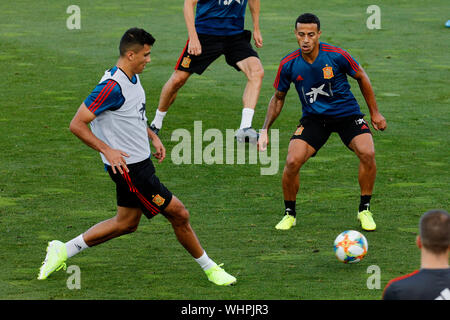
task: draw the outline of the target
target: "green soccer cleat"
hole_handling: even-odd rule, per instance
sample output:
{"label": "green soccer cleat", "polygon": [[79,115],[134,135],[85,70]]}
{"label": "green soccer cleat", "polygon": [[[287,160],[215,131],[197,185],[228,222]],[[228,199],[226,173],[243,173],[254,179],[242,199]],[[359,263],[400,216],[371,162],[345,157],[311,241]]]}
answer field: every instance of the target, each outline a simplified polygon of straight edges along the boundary
{"label": "green soccer cleat", "polygon": [[48,243],[47,252],[45,259],[42,264],[39,271],[38,280],[43,280],[47,278],[50,274],[61,269],[62,268],[66,269],[67,252],[65,244],[62,241],[54,240]]}
{"label": "green soccer cleat", "polygon": [[288,230],[292,227],[296,225],[296,219],[294,216],[287,214],[285,215],[284,215],[282,219],[275,227],[276,229],[281,230]]}
{"label": "green soccer cleat", "polygon": [[232,285],[236,283],[236,278],[229,274],[223,269],[220,267],[224,264],[223,263],[215,266],[211,268],[210,267],[207,271],[206,269],[205,272],[209,280],[217,285],[224,286]]}
{"label": "green soccer cleat", "polygon": [[357,217],[361,224],[362,229],[366,231],[374,231],[376,228],[376,224],[373,219],[372,214],[369,210],[363,210],[357,214]]}

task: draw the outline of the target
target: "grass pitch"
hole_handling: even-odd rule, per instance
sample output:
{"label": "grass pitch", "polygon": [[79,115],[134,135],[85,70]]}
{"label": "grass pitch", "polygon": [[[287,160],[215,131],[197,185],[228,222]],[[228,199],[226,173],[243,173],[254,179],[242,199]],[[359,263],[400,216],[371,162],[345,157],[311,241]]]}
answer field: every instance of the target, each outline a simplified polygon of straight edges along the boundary
{"label": "grass pitch", "polygon": [[[296,17],[303,12],[314,12],[321,18],[323,34],[321,40],[346,49],[362,64],[372,81],[380,110],[389,123],[387,131],[374,134],[378,172],[372,207],[378,227],[375,233],[365,233],[369,243],[368,256],[359,264],[345,265],[337,261],[332,250],[333,239],[346,229],[360,230],[355,216],[360,195],[357,180],[358,162],[334,134],[317,156],[302,169],[300,191],[297,199],[298,225],[287,233],[274,229],[283,212],[281,177],[289,139],[301,115],[301,108],[294,88],[288,95],[283,112],[272,128],[280,130],[280,167],[276,175],[260,176],[260,165],[249,164],[239,165],[173,164],[169,155],[176,143],[170,140],[171,133],[181,127],[193,132],[194,121],[203,120],[203,128],[234,129],[239,127],[244,76],[227,66],[223,58],[215,62],[201,77],[194,75],[180,92],[165,120],[161,136],[169,157],[157,167],[157,175],[185,204],[191,213],[191,222],[209,256],[238,278],[237,286],[221,288],[210,284],[198,266],[176,240],[168,222],[161,215],[149,221],[143,218],[137,232],[89,249],[69,260],[67,265],[78,265],[81,271],[81,290],[69,290],[66,285],[69,274],[59,271],[45,281],[35,280],[48,241],[54,239],[66,241],[78,235],[94,224],[115,215],[114,184],[103,170],[99,155],[80,142],[68,130],[69,123],[80,104],[95,86],[105,70],[113,66],[117,60],[119,39],[127,28],[137,26],[147,29],[157,40],[152,52],[152,62],[140,77],[147,94],[147,116],[152,120],[162,86],[169,77],[187,39],[180,1],[77,1],[81,11],[81,30],[69,30],[66,26],[68,1],[21,1],[0,3],[0,151],[0,267],[0,299],[287,299],[380,299],[385,284],[392,278],[419,268],[419,253],[414,243],[420,215],[431,208],[449,209],[449,106],[448,76],[450,65],[449,30],[444,27],[449,7],[447,1],[437,0],[425,8],[422,1],[383,1],[378,4],[381,9],[381,30],[369,30],[366,26],[368,1],[262,1],[260,22],[265,46],[258,51],[265,69],[265,78],[253,123],[256,128],[262,126],[280,58],[297,48],[292,28]],[[367,289],[368,267],[377,265],[381,272],[380,289]],[[353,91],[365,112],[367,108],[355,81],[351,80]],[[252,27],[248,11],[246,26]]]}

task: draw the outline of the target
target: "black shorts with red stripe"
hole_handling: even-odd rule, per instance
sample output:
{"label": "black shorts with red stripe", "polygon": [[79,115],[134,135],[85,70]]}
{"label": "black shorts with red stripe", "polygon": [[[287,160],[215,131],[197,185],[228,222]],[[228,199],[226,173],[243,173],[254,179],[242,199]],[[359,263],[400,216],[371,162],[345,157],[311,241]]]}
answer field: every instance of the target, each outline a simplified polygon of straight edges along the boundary
{"label": "black shorts with red stripe", "polygon": [[169,204],[173,196],[171,192],[163,185],[155,174],[155,168],[151,160],[148,159],[141,162],[127,165],[129,172],[124,171],[121,175],[116,168],[116,174],[113,173],[110,166],[106,166],[108,173],[116,185],[117,205],[130,208],[141,208],[145,216],[149,219],[164,211]]}
{"label": "black shorts with red stripe", "polygon": [[233,66],[238,72],[240,69],[237,65],[238,62],[253,56],[258,57],[257,52],[252,47],[250,42],[251,38],[251,32],[245,29],[242,33],[229,36],[221,36],[202,34],[198,34],[199,40],[202,47],[202,52],[199,56],[190,55],[188,52],[189,39],[187,42],[176,64],[175,69],[192,73],[196,73],[200,75],[205,71],[208,66],[223,54],[228,65]]}
{"label": "black shorts with red stripe", "polygon": [[326,143],[332,132],[337,132],[339,135],[343,143],[351,150],[349,145],[353,138],[361,134],[367,133],[372,134],[368,124],[364,119],[364,114],[359,115],[354,115],[338,118],[318,116],[306,116],[301,119],[299,125],[290,140],[297,139],[304,140],[317,151],[313,155],[314,157],[321,147]]}

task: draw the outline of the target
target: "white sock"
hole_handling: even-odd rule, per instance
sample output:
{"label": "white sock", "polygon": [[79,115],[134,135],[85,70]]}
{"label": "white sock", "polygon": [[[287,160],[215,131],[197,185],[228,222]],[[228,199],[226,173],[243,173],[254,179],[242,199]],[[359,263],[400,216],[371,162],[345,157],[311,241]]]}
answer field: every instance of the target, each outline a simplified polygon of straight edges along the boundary
{"label": "white sock", "polygon": [[82,234],[77,237],[65,243],[68,258],[69,258],[75,255],[88,247],[83,238]]}
{"label": "white sock", "polygon": [[241,120],[240,129],[247,128],[252,126],[252,120],[254,113],[254,109],[248,108],[243,108],[242,113],[242,118]]}
{"label": "white sock", "polygon": [[155,115],[155,117],[151,124],[151,125],[155,125],[156,128],[161,129],[163,120],[164,118],[167,113],[167,110],[166,112],[162,112],[157,109]]}
{"label": "white sock", "polygon": [[205,271],[211,268],[212,267],[216,266],[216,263],[212,260],[210,259],[206,253],[206,251],[204,251],[203,255],[195,260],[200,266],[204,271]]}

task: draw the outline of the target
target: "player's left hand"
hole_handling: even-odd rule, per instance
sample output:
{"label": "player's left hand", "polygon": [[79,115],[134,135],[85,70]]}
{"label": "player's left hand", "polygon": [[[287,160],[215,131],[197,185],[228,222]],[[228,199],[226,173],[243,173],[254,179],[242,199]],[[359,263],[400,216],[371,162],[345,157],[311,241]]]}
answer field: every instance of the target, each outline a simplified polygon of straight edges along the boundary
{"label": "player's left hand", "polygon": [[257,48],[261,48],[263,45],[263,41],[261,33],[259,30],[254,30],[253,33],[253,37],[255,44],[255,45]]}
{"label": "player's left hand", "polygon": [[383,131],[387,128],[387,123],[385,119],[382,114],[378,112],[371,115],[371,122],[374,129],[378,131],[378,130]]}
{"label": "player's left hand", "polygon": [[165,147],[163,145],[160,139],[157,136],[152,139],[152,144],[155,149],[155,152],[151,154],[155,157],[155,158],[159,160],[158,163],[160,163],[165,159],[166,153]]}

